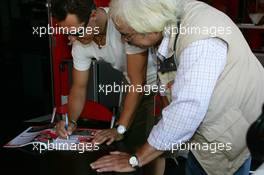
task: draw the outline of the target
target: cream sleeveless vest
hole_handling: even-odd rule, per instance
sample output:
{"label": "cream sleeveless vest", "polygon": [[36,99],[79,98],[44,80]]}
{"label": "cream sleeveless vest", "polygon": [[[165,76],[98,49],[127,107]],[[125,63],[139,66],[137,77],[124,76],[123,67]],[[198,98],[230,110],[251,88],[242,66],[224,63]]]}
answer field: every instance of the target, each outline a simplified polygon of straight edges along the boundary
{"label": "cream sleeveless vest", "polygon": [[[206,172],[210,175],[230,175],[237,171],[239,168],[249,156],[249,152],[246,145],[246,133],[251,123],[260,115],[262,106],[264,102],[264,69],[252,52],[242,34],[236,25],[223,13],[204,3],[195,1],[190,1],[184,5],[183,14],[181,17],[181,27],[189,28],[193,28],[192,33],[184,34],[180,32],[176,46],[176,58],[179,58],[181,52],[193,42],[211,37],[217,37],[225,41],[228,45],[227,63],[223,71],[218,80],[211,98],[208,110],[203,121],[190,141],[191,143],[202,144],[219,143],[231,145],[231,150],[213,151],[194,149],[192,152]],[[211,29],[218,28],[219,32],[212,34],[206,32],[206,28]],[[198,32],[199,27],[203,32]],[[180,60],[175,61],[180,62]]]}

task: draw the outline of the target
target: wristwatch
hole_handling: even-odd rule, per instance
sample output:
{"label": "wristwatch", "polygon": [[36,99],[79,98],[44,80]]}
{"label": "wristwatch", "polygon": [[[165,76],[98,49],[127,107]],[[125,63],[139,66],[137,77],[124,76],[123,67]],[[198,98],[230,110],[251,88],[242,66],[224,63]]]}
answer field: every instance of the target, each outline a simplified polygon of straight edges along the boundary
{"label": "wristwatch", "polygon": [[75,120],[71,120],[70,122],[74,129],[74,127],[77,127],[77,122]]}
{"label": "wristwatch", "polygon": [[139,161],[136,155],[135,154],[131,156],[129,160],[129,164],[130,164],[132,168],[138,169],[139,167]]}
{"label": "wristwatch", "polygon": [[123,135],[127,130],[125,126],[123,125],[118,125],[117,124],[116,129],[118,133],[119,134]]}

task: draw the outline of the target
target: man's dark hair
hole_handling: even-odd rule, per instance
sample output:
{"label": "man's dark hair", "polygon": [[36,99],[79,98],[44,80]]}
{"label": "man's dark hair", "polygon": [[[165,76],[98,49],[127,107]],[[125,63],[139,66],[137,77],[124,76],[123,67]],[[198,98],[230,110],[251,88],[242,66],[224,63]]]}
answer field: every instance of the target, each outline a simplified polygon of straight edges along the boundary
{"label": "man's dark hair", "polygon": [[52,0],[51,2],[51,6],[52,16],[58,20],[59,21],[64,21],[68,14],[75,14],[80,22],[83,22],[88,21],[91,13],[96,7],[93,0]]}

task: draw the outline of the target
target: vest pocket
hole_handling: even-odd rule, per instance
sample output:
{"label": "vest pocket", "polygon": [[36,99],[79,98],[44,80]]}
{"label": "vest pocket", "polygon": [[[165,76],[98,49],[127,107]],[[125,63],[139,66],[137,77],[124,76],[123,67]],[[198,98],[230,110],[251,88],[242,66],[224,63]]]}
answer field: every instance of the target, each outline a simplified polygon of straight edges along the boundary
{"label": "vest pocket", "polygon": [[[229,145],[229,149],[225,149],[221,150],[226,156],[229,160],[232,160],[236,158],[246,147],[246,134],[249,127],[249,124],[244,117],[239,109],[229,109],[223,116],[222,115],[220,120],[218,119],[215,126],[214,124],[209,127],[202,129],[207,132],[200,132],[209,142],[210,143],[220,143],[225,145]],[[215,130],[214,126],[215,127],[219,128]],[[219,132],[214,132],[217,131]]]}

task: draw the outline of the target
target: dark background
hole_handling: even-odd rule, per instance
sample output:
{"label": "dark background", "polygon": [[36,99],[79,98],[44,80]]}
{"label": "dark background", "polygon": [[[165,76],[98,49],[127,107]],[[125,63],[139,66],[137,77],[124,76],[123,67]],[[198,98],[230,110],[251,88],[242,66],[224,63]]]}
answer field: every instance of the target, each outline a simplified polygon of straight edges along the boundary
{"label": "dark background", "polygon": [[33,30],[32,27],[41,26],[46,26],[48,21],[47,12],[45,5],[45,1],[41,0],[0,0],[0,70],[1,90],[2,94],[1,101],[1,114],[0,141],[1,145],[13,137],[15,133],[20,132],[22,121],[46,114],[51,113],[52,107],[50,58],[49,53],[49,42],[48,35],[41,37],[32,34]]}

